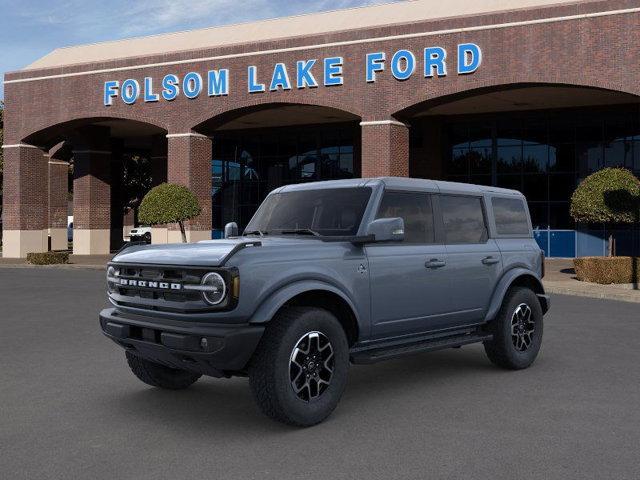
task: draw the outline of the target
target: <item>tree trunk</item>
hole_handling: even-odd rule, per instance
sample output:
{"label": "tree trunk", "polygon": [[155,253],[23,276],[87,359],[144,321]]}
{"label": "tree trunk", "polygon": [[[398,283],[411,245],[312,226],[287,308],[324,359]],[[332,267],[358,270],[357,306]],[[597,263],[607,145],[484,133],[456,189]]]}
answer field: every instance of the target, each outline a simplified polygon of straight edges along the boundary
{"label": "tree trunk", "polygon": [[187,244],[187,240],[184,225],[182,221],[179,221],[178,224],[180,228],[182,238],[182,242]]}
{"label": "tree trunk", "polygon": [[614,239],[612,234],[610,234],[608,240],[608,256],[610,257],[614,256]]}

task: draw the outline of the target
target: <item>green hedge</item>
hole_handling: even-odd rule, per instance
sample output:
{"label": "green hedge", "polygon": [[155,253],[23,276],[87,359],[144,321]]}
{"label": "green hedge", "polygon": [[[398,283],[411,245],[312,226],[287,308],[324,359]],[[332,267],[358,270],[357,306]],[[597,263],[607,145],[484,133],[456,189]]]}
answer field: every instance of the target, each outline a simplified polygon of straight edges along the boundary
{"label": "green hedge", "polygon": [[49,251],[51,252],[35,253],[27,253],[27,262],[34,265],[42,265],[63,264],[67,264],[69,260],[69,252],[61,252]]}
{"label": "green hedge", "polygon": [[577,278],[582,281],[591,282],[601,284],[626,284],[640,281],[640,276],[637,271],[640,270],[640,258],[636,257],[582,257],[574,259],[574,265]]}

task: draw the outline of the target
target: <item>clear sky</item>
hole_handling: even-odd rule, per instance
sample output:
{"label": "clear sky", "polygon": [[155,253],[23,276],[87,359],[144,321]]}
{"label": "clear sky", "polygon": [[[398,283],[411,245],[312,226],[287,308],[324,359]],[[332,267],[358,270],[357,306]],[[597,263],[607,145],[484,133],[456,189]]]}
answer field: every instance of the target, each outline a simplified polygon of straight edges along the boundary
{"label": "clear sky", "polygon": [[[20,69],[56,48],[159,33],[184,30],[306,13],[382,3],[387,3],[392,0],[112,0],[108,1],[88,0],[0,0],[0,76],[6,72]],[[4,99],[4,88],[0,83],[0,99]]]}

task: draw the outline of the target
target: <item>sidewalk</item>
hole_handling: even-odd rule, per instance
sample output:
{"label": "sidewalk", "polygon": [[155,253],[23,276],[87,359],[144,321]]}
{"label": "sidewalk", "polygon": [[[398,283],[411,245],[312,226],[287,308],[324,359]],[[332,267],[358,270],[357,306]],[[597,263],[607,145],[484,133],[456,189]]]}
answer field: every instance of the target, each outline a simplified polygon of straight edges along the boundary
{"label": "sidewalk", "polygon": [[4,258],[0,258],[0,268],[60,268],[75,269],[79,268],[86,269],[104,270],[108,261],[110,261],[113,255],[74,255],[70,255],[68,264],[46,265],[32,265],[27,263],[26,259]]}
{"label": "sidewalk", "polygon": [[640,303],[640,290],[634,290],[633,284],[605,285],[578,281],[575,277],[575,273],[572,260],[566,259],[547,259],[545,264],[546,268],[546,273],[543,282],[546,292],[550,293],[571,295],[622,301]]}

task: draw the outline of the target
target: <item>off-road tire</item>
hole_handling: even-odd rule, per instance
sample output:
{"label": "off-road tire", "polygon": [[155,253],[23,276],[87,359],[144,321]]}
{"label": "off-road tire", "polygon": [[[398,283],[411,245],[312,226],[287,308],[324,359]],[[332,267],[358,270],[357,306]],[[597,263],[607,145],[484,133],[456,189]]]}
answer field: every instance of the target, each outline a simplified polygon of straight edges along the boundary
{"label": "off-road tire", "polygon": [[[490,324],[490,332],[493,336],[492,340],[484,343],[485,352],[492,363],[503,368],[515,370],[527,368],[533,363],[537,356],[541,346],[543,331],[543,315],[540,303],[535,293],[528,288],[516,287],[508,292],[496,317]],[[520,351],[515,345],[512,335],[512,320],[518,308],[524,304],[530,309],[530,317],[534,326],[530,344],[524,351]]]}
{"label": "off-road tire", "polygon": [[201,375],[191,372],[183,370],[170,368],[145,359],[136,355],[129,351],[125,352],[128,365],[136,377],[143,382],[151,386],[165,389],[178,390],[187,388],[199,379]]}
{"label": "off-road tire", "polygon": [[[252,393],[261,411],[269,417],[277,421],[296,426],[307,427],[320,423],[330,415],[337,405],[345,389],[349,365],[349,348],[345,331],[334,315],[324,309],[309,307],[293,307],[282,310],[269,324],[249,364],[249,380]],[[311,332],[321,332],[330,343],[334,355],[333,370],[329,384],[317,398],[307,401],[299,398],[292,385],[290,365],[293,350],[302,338]]]}

